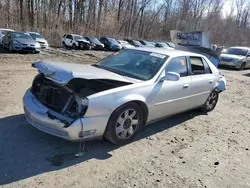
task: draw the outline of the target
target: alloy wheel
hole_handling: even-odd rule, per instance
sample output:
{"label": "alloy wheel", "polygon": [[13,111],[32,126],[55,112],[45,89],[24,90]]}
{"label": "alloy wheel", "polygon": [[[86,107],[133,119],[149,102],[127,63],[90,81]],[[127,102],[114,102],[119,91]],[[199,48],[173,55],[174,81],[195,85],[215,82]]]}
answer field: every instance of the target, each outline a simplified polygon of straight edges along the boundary
{"label": "alloy wheel", "polygon": [[135,132],[138,126],[138,116],[135,110],[133,109],[128,109],[121,113],[121,114],[117,120],[116,125],[116,134],[118,138],[123,139],[127,139],[131,137]]}
{"label": "alloy wheel", "polygon": [[209,111],[213,110],[215,107],[217,103],[218,99],[218,93],[215,91],[213,91],[209,96],[206,102],[206,110]]}

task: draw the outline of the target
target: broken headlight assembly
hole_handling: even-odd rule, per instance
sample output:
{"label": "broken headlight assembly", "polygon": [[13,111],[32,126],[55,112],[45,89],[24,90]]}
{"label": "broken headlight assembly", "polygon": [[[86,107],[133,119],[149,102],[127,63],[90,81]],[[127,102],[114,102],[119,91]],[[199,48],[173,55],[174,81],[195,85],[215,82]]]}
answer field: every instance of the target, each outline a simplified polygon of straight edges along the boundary
{"label": "broken headlight assembly", "polygon": [[88,106],[88,99],[86,98],[83,99],[81,96],[77,95],[75,95],[75,99],[77,104],[77,108],[75,109],[77,109],[77,113],[79,117],[84,116],[87,110]]}

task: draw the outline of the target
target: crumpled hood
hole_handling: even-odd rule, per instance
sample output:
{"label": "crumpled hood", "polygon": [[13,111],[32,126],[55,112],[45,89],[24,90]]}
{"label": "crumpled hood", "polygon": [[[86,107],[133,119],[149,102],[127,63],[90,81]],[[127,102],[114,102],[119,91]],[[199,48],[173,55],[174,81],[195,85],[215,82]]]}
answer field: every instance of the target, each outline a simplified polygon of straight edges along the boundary
{"label": "crumpled hood", "polygon": [[70,80],[74,78],[93,79],[102,79],[115,80],[123,82],[133,83],[142,82],[139,80],[135,80],[137,79],[130,78],[102,69],[90,65],[74,64],[70,63],[52,62],[47,62],[40,61],[33,63],[32,66],[36,68],[41,72],[48,78],[62,84],[67,84]]}
{"label": "crumpled hood", "polygon": [[220,57],[225,58],[229,58],[239,60],[241,60],[245,58],[245,56],[236,55],[228,54],[221,54]]}

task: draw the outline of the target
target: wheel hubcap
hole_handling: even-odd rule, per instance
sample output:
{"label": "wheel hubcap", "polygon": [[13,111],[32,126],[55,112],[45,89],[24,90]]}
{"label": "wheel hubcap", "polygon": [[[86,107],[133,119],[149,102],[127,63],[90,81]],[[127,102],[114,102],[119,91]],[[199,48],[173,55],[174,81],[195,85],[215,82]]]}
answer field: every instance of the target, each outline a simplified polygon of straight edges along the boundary
{"label": "wheel hubcap", "polygon": [[116,135],[121,139],[127,139],[133,135],[134,134],[136,129],[138,125],[138,117],[136,111],[133,109],[129,109],[125,111],[119,116],[119,117],[116,124]]}
{"label": "wheel hubcap", "polygon": [[209,97],[206,103],[207,110],[210,110],[214,108],[217,102],[218,97],[217,94],[218,93],[212,92]]}

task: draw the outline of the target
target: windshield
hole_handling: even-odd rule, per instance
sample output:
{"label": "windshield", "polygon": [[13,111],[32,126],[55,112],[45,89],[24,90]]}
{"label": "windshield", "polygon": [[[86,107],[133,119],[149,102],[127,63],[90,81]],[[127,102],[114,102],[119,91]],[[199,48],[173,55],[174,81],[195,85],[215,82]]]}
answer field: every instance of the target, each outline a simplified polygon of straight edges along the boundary
{"label": "windshield", "polygon": [[93,66],[94,66],[105,69],[118,74],[141,80],[148,80],[152,78],[157,72],[164,63],[168,57],[168,56],[156,53],[149,52],[137,50],[123,50],[115,53],[102,60]]}
{"label": "windshield", "polygon": [[98,39],[93,37],[89,37],[89,39],[92,43],[99,44],[101,43]]}
{"label": "windshield", "polygon": [[126,41],[121,40],[117,41],[121,44],[125,45],[129,45],[130,44]]}
{"label": "windshield", "polygon": [[17,32],[13,32],[13,38],[19,38],[28,39],[32,39],[32,37],[27,33]]}
{"label": "windshield", "polygon": [[119,44],[116,40],[112,38],[108,38],[108,41],[113,44],[119,45]]}
{"label": "windshield", "polygon": [[139,46],[143,46],[139,41],[135,40],[133,40],[134,44]]}
{"label": "windshield", "polygon": [[238,55],[242,56],[246,56],[248,52],[248,50],[246,49],[230,48],[229,48],[227,52],[227,54]]}
{"label": "windshield", "polygon": [[29,33],[33,39],[39,38],[37,39],[41,39],[45,38],[41,35],[37,33]]}
{"label": "windshield", "polygon": [[163,47],[170,47],[165,43],[156,43]]}
{"label": "windshield", "polygon": [[146,41],[142,41],[144,42],[146,46],[153,46],[150,42]]}

